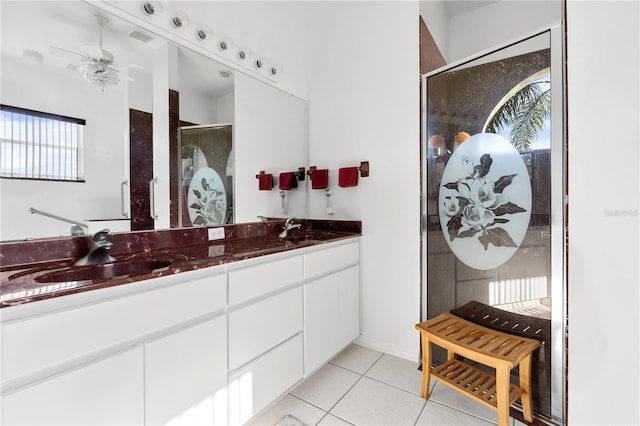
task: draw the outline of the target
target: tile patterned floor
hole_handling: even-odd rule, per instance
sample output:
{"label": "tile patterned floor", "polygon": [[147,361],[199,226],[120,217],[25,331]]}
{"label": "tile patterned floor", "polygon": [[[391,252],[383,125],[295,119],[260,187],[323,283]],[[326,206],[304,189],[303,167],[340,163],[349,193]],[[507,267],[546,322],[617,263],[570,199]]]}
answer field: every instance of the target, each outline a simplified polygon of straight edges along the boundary
{"label": "tile patterned floor", "polygon": [[[306,425],[332,426],[345,425],[495,425],[498,419],[495,411],[462,395],[443,384],[432,381],[433,390],[430,400],[420,398],[421,374],[415,363],[356,345],[352,345],[253,420],[250,424],[259,425],[293,424],[288,418],[281,422],[288,414]],[[510,418],[512,426],[524,426],[519,422]]]}

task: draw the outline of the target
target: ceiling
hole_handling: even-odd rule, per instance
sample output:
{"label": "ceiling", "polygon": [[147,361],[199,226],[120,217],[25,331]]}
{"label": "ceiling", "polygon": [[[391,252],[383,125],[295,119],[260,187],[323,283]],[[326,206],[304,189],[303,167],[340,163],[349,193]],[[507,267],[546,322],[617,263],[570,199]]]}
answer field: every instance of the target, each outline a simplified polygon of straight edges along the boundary
{"label": "ceiling", "polygon": [[444,5],[448,15],[450,17],[459,15],[475,9],[483,7],[493,3],[497,3],[497,0],[492,1],[476,0],[443,0]]}
{"label": "ceiling", "polygon": [[[49,51],[51,46],[82,54],[87,53],[87,46],[99,44],[99,28],[95,15],[107,16],[109,21],[103,28],[103,48],[114,54],[115,62],[121,65],[135,64],[136,75],[150,77],[153,61],[153,51],[163,44],[162,40],[155,35],[123,20],[105,13],[86,3],[57,1],[49,2],[12,1],[8,2],[0,1],[2,23],[2,58],[24,59],[24,50],[36,52],[42,55],[41,67],[45,70],[51,67],[63,70],[71,64],[79,64],[80,56],[69,53]],[[181,90],[186,88],[215,96],[228,93],[232,90],[233,78],[223,79],[218,74],[219,69],[229,69],[210,59],[189,50],[181,48],[179,54],[181,65],[178,70]],[[150,40],[144,42],[129,36],[134,31],[150,36]],[[69,68],[68,73],[77,72]]]}

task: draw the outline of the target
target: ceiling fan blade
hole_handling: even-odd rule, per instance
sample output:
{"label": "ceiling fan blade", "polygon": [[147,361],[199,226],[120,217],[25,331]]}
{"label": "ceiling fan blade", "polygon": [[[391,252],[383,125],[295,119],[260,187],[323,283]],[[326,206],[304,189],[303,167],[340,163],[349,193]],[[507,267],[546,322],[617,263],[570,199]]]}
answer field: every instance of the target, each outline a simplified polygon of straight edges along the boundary
{"label": "ceiling fan blade", "polygon": [[120,71],[130,69],[142,69],[142,66],[135,64],[125,64],[113,63],[108,66]]}
{"label": "ceiling fan blade", "polygon": [[82,54],[77,52],[66,49],[61,48],[54,46],[50,46],[49,48],[49,52],[52,56],[63,57],[63,58],[77,60],[79,56],[80,57],[86,56]]}

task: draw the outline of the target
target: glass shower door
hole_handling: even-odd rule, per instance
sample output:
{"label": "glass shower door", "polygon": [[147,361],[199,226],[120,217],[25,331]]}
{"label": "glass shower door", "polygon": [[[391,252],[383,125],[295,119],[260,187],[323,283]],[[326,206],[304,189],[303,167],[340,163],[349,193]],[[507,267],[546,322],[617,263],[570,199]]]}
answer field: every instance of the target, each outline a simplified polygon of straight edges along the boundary
{"label": "glass shower door", "polygon": [[[562,400],[564,307],[563,184],[563,159],[561,69],[552,50],[553,31],[548,31],[523,41],[464,62],[434,71],[423,78],[424,97],[422,166],[423,172],[423,259],[422,316],[424,320],[452,310],[459,315],[496,315],[516,323],[526,322],[537,329],[542,346],[534,356],[532,397],[535,414],[557,422],[563,418]],[[446,353],[435,353],[436,364],[446,360]],[[498,329],[497,323],[488,326]]]}

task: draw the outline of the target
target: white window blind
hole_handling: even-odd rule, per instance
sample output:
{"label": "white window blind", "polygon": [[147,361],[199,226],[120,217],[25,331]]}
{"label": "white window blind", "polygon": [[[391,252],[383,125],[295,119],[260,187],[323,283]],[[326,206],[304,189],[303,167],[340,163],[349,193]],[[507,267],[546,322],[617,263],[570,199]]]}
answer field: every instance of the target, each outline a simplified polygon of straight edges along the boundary
{"label": "white window blind", "polygon": [[0,176],[6,178],[12,178],[71,181],[84,181],[83,148],[83,131],[85,120],[68,117],[4,105],[0,105]]}

